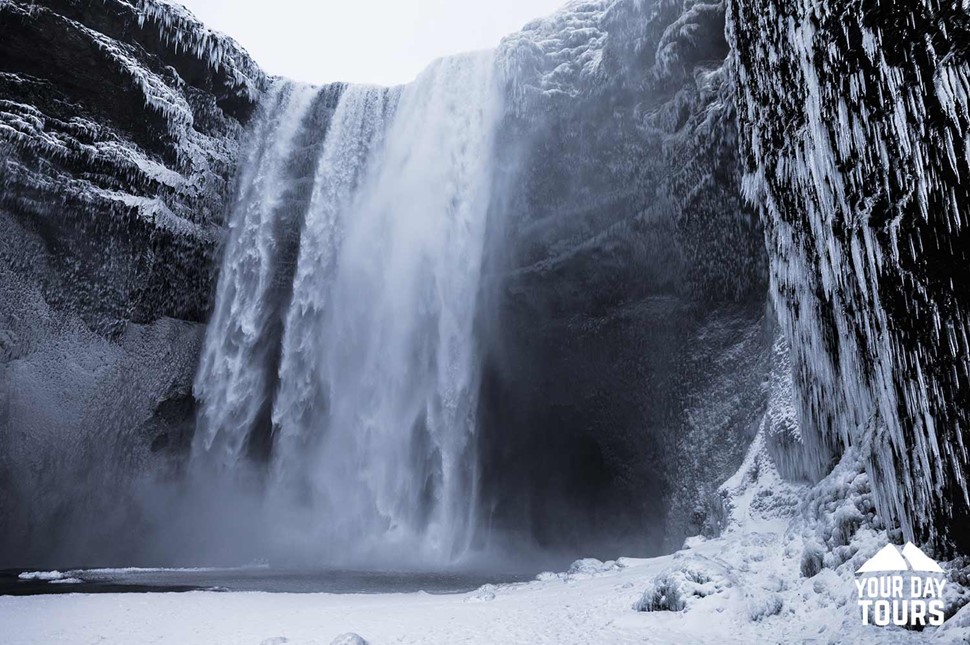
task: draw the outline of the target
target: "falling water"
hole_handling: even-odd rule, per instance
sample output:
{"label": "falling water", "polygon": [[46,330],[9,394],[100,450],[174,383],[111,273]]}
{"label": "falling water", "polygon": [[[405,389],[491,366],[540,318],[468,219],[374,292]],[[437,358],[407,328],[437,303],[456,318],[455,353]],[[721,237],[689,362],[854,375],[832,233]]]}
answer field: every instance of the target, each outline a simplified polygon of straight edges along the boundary
{"label": "falling water", "polygon": [[276,299],[277,279],[286,223],[283,210],[287,166],[301,126],[306,118],[318,90],[310,86],[276,82],[270,91],[258,129],[244,159],[238,191],[229,220],[229,235],[215,300],[215,305],[194,387],[201,410],[195,441],[195,454],[213,458],[225,466],[235,464],[244,453],[248,439],[266,403],[266,395],[274,378],[268,354],[272,349],[266,341],[274,313],[271,303]]}
{"label": "falling water", "polygon": [[273,213],[282,178],[276,170],[313,95],[300,87],[283,96],[256,138],[264,142],[248,162],[237,207],[196,390],[202,403],[196,455],[221,454],[223,464],[238,462],[265,401],[252,393],[271,392],[273,438],[266,503],[291,542],[326,547],[330,560],[373,554],[402,554],[437,562],[451,560],[467,548],[474,522],[476,483],[475,430],[479,368],[474,329],[491,179],[491,145],[501,108],[491,52],[441,59],[405,88],[348,87],[340,98],[317,163],[312,195],[303,224],[277,373],[267,374],[266,304],[273,286],[266,274],[278,249]]}

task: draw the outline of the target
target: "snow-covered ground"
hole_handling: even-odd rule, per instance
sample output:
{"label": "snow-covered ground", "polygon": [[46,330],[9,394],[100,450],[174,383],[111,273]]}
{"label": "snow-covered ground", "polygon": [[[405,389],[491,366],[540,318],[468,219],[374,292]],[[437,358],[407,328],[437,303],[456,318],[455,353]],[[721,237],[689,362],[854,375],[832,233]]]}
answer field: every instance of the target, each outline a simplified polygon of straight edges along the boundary
{"label": "snow-covered ground", "polygon": [[[668,556],[646,560],[622,560],[607,571],[595,572],[595,563],[572,574],[544,575],[536,582],[484,588],[468,594],[437,596],[423,593],[392,595],[269,594],[265,593],[103,594],[0,598],[0,640],[7,645],[97,643],[127,645],[146,643],[275,645],[281,643],[328,645],[341,634],[354,631],[371,643],[531,643],[868,643],[965,642],[958,633],[918,633],[862,626],[854,607],[852,582],[830,571],[809,580],[800,577],[798,556],[785,554],[790,544],[780,524],[698,544],[694,548]],[[710,595],[690,601],[685,611],[636,612],[632,607],[653,578],[669,570],[687,572],[697,580],[710,579],[695,586],[700,594],[705,588]]]}
{"label": "snow-covered ground", "polygon": [[[255,645],[355,643],[338,637],[354,632],[372,644],[526,643],[531,644],[613,643],[970,643],[970,605],[956,614],[942,627],[919,632],[862,625],[852,578],[857,567],[886,543],[878,519],[867,518],[868,484],[858,459],[849,454],[830,476],[814,487],[797,487],[779,480],[760,433],[740,471],[722,487],[729,511],[724,536],[714,539],[692,538],[685,549],[671,555],[649,559],[621,559],[615,562],[577,561],[566,574],[543,573],[532,582],[482,587],[474,592],[456,595],[404,594],[347,595],[190,592],[182,594],[108,594],[17,597],[0,597],[0,641],[6,645],[99,643],[106,644],[175,643],[181,645]],[[672,607],[677,611],[636,611],[633,606]],[[954,582],[950,602],[964,592]]]}

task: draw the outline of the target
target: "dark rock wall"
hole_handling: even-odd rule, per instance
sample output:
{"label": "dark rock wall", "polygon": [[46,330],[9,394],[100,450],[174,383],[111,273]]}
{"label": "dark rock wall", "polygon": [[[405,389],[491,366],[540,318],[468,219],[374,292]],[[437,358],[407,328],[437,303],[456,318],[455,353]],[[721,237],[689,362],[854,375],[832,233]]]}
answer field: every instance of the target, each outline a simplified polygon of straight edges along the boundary
{"label": "dark rock wall", "polygon": [[[0,564],[40,565],[55,553],[60,561],[112,552],[113,535],[126,518],[125,481],[185,449],[192,435],[194,410],[191,390],[226,204],[236,163],[238,140],[265,83],[262,73],[233,41],[208,31],[184,10],[168,5],[107,0],[56,0],[28,2],[0,1],[0,526]],[[137,523],[124,523],[126,531],[138,531]]]}
{"label": "dark rock wall", "polygon": [[482,415],[483,511],[491,535],[525,536],[544,548],[580,549],[606,556],[653,553],[680,546],[685,536],[709,529],[707,507],[717,486],[736,470],[764,412],[768,349],[772,341],[765,313],[766,263],[762,230],[755,212],[741,200],[733,78],[724,31],[724,8],[719,2],[578,2],[506,39],[499,55],[509,81],[510,113],[502,129],[489,252],[490,279],[482,323],[487,351]]}
{"label": "dark rock wall", "polygon": [[766,229],[773,296],[791,346],[803,432],[800,461],[817,479],[849,445],[862,450],[880,515],[909,539],[930,540],[945,548],[970,549],[967,435],[970,411],[968,325],[970,313],[970,88],[970,19],[966,2],[865,0],[830,2],[730,0],[731,38],[737,56],[739,107],[747,195],[760,206]]}
{"label": "dark rock wall", "polygon": [[[80,313],[91,326],[106,331],[116,321],[151,320],[166,316],[199,321],[204,315],[210,284],[208,267],[234,169],[237,139],[254,108],[263,77],[243,52],[177,13],[110,0],[0,3],[0,137],[0,208],[42,238],[59,270],[44,278],[46,297]],[[186,52],[183,43],[205,36],[222,46]]]}

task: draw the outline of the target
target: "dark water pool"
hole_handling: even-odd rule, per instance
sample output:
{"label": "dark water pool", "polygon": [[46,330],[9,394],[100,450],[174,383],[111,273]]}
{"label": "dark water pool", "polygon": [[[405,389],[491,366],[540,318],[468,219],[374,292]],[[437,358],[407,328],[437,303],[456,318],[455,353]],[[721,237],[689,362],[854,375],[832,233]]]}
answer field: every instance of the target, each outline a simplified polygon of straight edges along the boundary
{"label": "dark water pool", "polygon": [[255,591],[285,593],[332,593],[341,594],[364,593],[404,593],[422,591],[434,594],[451,594],[472,591],[483,585],[525,581],[532,579],[533,575],[518,573],[430,572],[395,572],[324,570],[314,571],[277,569],[266,567],[247,567],[228,569],[88,569],[49,571],[0,570],[0,595],[30,595],[80,593],[119,593],[182,592],[202,590],[233,592]]}

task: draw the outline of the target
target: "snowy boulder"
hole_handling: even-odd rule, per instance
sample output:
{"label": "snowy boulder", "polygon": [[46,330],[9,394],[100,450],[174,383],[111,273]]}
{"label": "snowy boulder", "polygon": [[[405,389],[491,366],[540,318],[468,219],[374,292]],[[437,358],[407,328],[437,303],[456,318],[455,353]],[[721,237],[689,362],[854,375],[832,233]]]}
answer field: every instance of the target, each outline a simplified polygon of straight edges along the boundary
{"label": "snowy boulder", "polygon": [[604,562],[594,558],[585,558],[573,562],[570,566],[567,573],[572,578],[590,577],[619,570],[623,567],[615,561],[612,560]]}
{"label": "snowy boulder", "polygon": [[494,600],[496,595],[496,586],[491,584],[486,584],[482,586],[466,599],[468,602],[488,602]]}
{"label": "snowy boulder", "polygon": [[355,633],[346,633],[339,636],[332,641],[330,645],[368,645],[367,641],[362,637]]}

